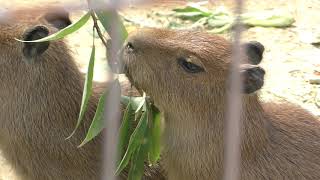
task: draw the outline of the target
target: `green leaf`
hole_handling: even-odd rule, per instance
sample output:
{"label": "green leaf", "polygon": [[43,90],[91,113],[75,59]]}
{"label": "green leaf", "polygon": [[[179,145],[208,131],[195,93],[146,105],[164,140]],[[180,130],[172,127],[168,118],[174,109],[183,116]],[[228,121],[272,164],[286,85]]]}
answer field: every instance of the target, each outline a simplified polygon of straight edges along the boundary
{"label": "green leaf", "polygon": [[155,108],[157,107],[153,106],[152,104],[150,109],[148,109],[148,110],[152,116],[151,123],[150,121],[148,122],[152,125],[151,126],[148,130],[149,145],[148,156],[149,161],[151,165],[153,165],[157,162],[160,157],[161,147],[161,119],[159,110]]}
{"label": "green leaf", "polygon": [[134,110],[138,109],[139,106],[141,101],[143,101],[144,97],[135,97],[123,96],[122,94],[121,99],[121,103],[126,104],[124,105],[128,105],[131,100],[132,106],[132,107]]}
{"label": "green leaf", "polygon": [[120,102],[126,105],[128,105],[132,97],[121,95],[121,97]]}
{"label": "green leaf", "polygon": [[176,13],[175,16],[183,20],[186,20],[197,21],[202,18],[207,16],[203,16],[203,14],[199,12],[186,12],[184,13]]}
{"label": "green leaf", "polygon": [[147,149],[147,144],[143,144],[139,146],[135,152],[132,157],[131,166],[128,176],[128,180],[141,180],[142,177],[144,173],[144,159],[145,159],[148,148]]}
{"label": "green leaf", "polygon": [[105,92],[100,98],[98,104],[96,112],[92,122],[85,138],[81,144],[78,146],[81,147],[98,135],[103,129],[104,127],[104,111],[106,95]]}
{"label": "green leaf", "polygon": [[176,16],[182,19],[186,19],[194,21],[196,21],[204,17],[208,17],[213,14],[211,13],[206,9],[202,7],[198,4],[194,3],[189,3],[186,7],[182,8],[177,8],[172,10],[175,12],[175,16]]}
{"label": "green leaf", "polygon": [[61,39],[74,32],[81,28],[82,26],[86,24],[90,17],[90,12],[88,12],[83,16],[76,22],[57,32],[44,38],[32,41],[25,41],[17,39],[15,40],[22,42],[41,42],[57,40]]}
{"label": "green leaf", "polygon": [[181,13],[190,12],[198,12],[202,13],[202,11],[197,8],[192,7],[188,6],[187,7],[181,8],[176,8],[172,10],[175,12]]}
{"label": "green leaf", "polygon": [[128,144],[130,137],[131,134],[130,134],[132,126],[132,120],[134,117],[134,111],[132,107],[132,103],[130,102],[129,102],[125,111],[119,133],[119,134],[118,153],[121,158],[124,154],[126,145]]}
{"label": "green leaf", "polygon": [[218,28],[230,23],[231,23],[234,21],[230,18],[224,18],[212,16],[212,17],[209,18],[207,22],[208,22],[208,26],[214,28]]}
{"label": "green leaf", "polygon": [[242,15],[241,18],[244,24],[251,26],[273,27],[286,27],[290,26],[295,22],[294,18],[290,15],[285,14],[280,12],[272,11],[263,11],[261,12],[247,13]]}
{"label": "green leaf", "polygon": [[204,17],[203,13],[201,12],[185,12],[181,13],[176,13],[175,15],[182,18],[190,18],[198,16],[203,17]]}
{"label": "green leaf", "polygon": [[135,112],[136,113],[137,113],[141,110],[145,103],[145,97],[142,97],[144,98],[140,101],[138,106]]}
{"label": "green leaf", "polygon": [[195,3],[189,3],[186,7],[182,8],[176,8],[172,10],[175,12],[181,13],[188,12],[199,12],[203,14],[204,16],[208,16],[212,14],[205,8],[200,6],[199,4]]}
{"label": "green leaf", "polygon": [[68,139],[75,133],[81,122],[83,118],[88,105],[89,99],[92,93],[92,85],[93,75],[95,56],[95,47],[93,44],[92,50],[88,67],[88,70],[86,75],[85,82],[82,99],[81,105],[80,112],[76,126],[74,130],[71,134],[67,139]]}
{"label": "green leaf", "polygon": [[[107,31],[110,36],[113,30],[118,30],[117,34],[119,35],[119,40],[121,44],[125,41],[128,35],[128,33],[126,30],[125,26],[124,26],[118,13],[114,10],[111,9],[113,8],[108,9],[108,8],[102,10],[102,8],[98,10],[95,10],[96,15],[106,31]],[[104,1],[102,0],[92,0],[91,3],[92,4],[99,4],[102,6],[106,5]],[[113,27],[116,26],[118,27]]]}
{"label": "green leaf", "polygon": [[117,168],[116,173],[116,175],[120,175],[118,174],[128,165],[130,158],[132,155],[136,150],[143,142],[145,133],[147,128],[147,116],[146,112],[144,112],[141,117],[139,122],[136,128],[130,138],[127,150],[125,154]]}
{"label": "green leaf", "polygon": [[203,27],[206,23],[207,25],[207,22],[208,18],[206,17],[204,17],[200,19],[192,24],[191,29],[196,29],[200,27],[200,28]]}
{"label": "green leaf", "polygon": [[167,25],[167,28],[172,29],[182,29],[186,27],[183,25],[183,24],[172,21],[168,23],[170,24]]}
{"label": "green leaf", "polygon": [[223,26],[222,27],[213,29],[208,31],[208,32],[217,34],[222,33],[230,29],[231,29],[231,28],[233,24],[234,23],[230,23],[226,24]]}
{"label": "green leaf", "polygon": [[142,99],[139,103],[137,109],[135,111],[135,119],[134,117],[135,122],[138,118],[140,118],[142,113],[146,111],[146,95],[144,92]]}
{"label": "green leaf", "polygon": [[256,19],[254,18],[245,20],[244,22],[246,25],[253,26],[270,27],[288,27],[292,25],[295,21],[292,17],[288,16],[273,16],[267,19]]}

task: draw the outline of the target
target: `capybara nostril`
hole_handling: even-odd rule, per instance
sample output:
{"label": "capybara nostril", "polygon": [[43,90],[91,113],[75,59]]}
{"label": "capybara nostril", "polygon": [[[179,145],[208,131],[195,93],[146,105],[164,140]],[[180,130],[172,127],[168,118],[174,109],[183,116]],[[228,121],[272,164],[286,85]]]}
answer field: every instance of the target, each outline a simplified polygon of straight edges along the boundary
{"label": "capybara nostril", "polygon": [[245,44],[246,52],[247,55],[251,63],[252,64],[256,65],[260,63],[263,57],[263,54],[265,49],[263,45],[259,42],[255,41],[251,41]]}
{"label": "capybara nostril", "polygon": [[128,43],[127,41],[126,47],[125,45],[126,50],[130,52],[134,51],[135,48],[134,47],[133,43],[129,41]]}

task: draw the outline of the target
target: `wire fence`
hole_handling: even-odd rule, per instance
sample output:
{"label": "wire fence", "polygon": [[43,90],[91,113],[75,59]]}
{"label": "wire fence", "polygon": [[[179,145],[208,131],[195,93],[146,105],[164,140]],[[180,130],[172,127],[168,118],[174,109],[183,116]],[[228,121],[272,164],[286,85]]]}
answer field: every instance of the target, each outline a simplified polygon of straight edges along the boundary
{"label": "wire fence", "polygon": [[235,20],[234,38],[231,61],[230,82],[231,82],[230,89],[230,94],[228,94],[226,122],[225,135],[224,142],[225,140],[224,169],[224,180],[235,180],[239,179],[240,169],[240,154],[241,132],[241,122],[240,120],[242,104],[241,101],[242,96],[241,89],[242,85],[241,83],[239,67],[240,67],[241,59],[243,59],[243,54],[240,43],[241,39],[241,33],[243,29],[241,23],[240,16],[242,12],[243,0],[235,0],[236,5],[237,4],[235,13],[237,17],[236,22]]}
{"label": "wire fence", "polygon": [[[237,18],[235,28],[233,33],[234,39],[232,58],[232,62],[230,74],[231,90],[227,98],[228,102],[225,135],[224,171],[224,180],[234,180],[239,179],[240,165],[240,141],[241,143],[240,134],[241,124],[240,120],[241,108],[241,95],[240,90],[241,88],[239,71],[239,67],[242,54],[240,43],[242,28],[240,21],[240,18]],[[103,163],[104,165],[102,179],[107,180],[105,179],[112,180],[117,178],[114,175],[116,168],[117,147],[116,146],[118,139],[118,130],[120,119],[120,86],[117,86],[110,90],[107,96],[105,106],[105,114],[106,128],[104,136],[105,137],[104,150],[104,159]],[[182,1],[169,1],[163,0],[159,1],[125,0],[120,1],[118,0],[111,0],[107,2],[102,1],[101,4],[90,4],[90,8],[99,11],[107,10],[113,12],[115,12],[124,7],[130,5],[142,5],[156,3],[182,3]],[[121,35],[117,33],[120,31],[114,20],[111,24],[111,32],[109,35],[112,40],[113,45],[110,54],[111,52],[111,61],[115,61],[116,55],[121,45]],[[65,7],[70,10],[84,10],[88,8],[85,4],[73,4],[64,3]],[[242,12],[243,0],[233,0],[237,5],[235,14],[239,16]],[[4,10],[0,10],[0,16],[2,21],[5,21],[7,17]],[[113,79],[114,74],[107,74],[108,79]]]}
{"label": "wire fence", "polygon": [[[241,138],[244,133],[240,131],[243,129],[242,122],[242,116],[246,110],[243,106],[243,95],[242,91],[243,87],[240,71],[242,61],[249,55],[245,53],[241,42],[241,38],[244,31],[244,26],[242,22],[241,16],[244,10],[244,4],[249,1],[241,0],[228,0],[234,4],[235,9],[234,14],[236,18],[232,21],[231,34],[232,38],[231,61],[227,78],[228,86],[226,101],[225,113],[223,117],[224,124],[223,125],[223,152],[222,162],[223,170],[222,175],[224,180],[234,180],[241,179],[241,147],[243,140]],[[169,5],[184,4],[190,1],[181,0],[179,1],[173,0],[107,0],[96,0],[92,4],[93,0],[83,0],[79,3],[69,2],[64,2],[61,0],[61,4],[66,9],[70,11],[75,11],[79,10],[89,12],[86,14],[88,19],[91,17],[94,21],[100,20],[97,14],[101,12],[107,12],[109,17],[109,26],[105,29],[110,28],[106,31],[111,40],[107,41],[103,34],[94,25],[93,32],[93,38],[96,31],[105,46],[111,45],[106,55],[109,62],[115,62],[113,69],[121,69],[122,65],[118,60],[119,51],[123,46],[124,40],[121,27],[118,24],[118,12],[127,7],[132,6],[141,6],[145,7],[155,5],[164,4]],[[120,84],[114,83],[114,79],[118,79],[120,75],[109,72],[105,74],[107,81],[107,86],[114,85],[106,92],[103,119],[105,123],[105,131],[103,131],[103,167],[101,173],[101,179],[106,180],[114,180],[118,178],[115,173],[118,169],[119,154],[118,150],[119,134],[119,129],[123,114],[122,103],[121,88]],[[3,22],[5,24],[11,21],[11,13],[5,8],[0,8],[0,26]],[[306,25],[304,19],[297,23]],[[306,9],[303,7],[301,12],[296,13],[303,14]],[[303,1],[296,0],[302,7]],[[217,1],[210,0],[213,5]],[[212,161],[209,157],[207,161]],[[95,45],[93,39],[93,47]]]}

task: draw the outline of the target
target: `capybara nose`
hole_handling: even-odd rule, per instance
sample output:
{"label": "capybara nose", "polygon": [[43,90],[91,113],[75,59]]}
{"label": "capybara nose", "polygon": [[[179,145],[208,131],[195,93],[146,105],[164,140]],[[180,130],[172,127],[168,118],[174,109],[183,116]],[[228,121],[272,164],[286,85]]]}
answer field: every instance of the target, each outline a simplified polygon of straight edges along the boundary
{"label": "capybara nose", "polygon": [[117,48],[117,50],[114,50],[112,46],[111,40],[110,40],[108,41],[107,42],[107,55],[108,63],[109,67],[113,73],[120,74],[124,73],[124,64],[121,57],[124,49],[125,48],[127,43],[125,43],[125,46],[121,48]]}

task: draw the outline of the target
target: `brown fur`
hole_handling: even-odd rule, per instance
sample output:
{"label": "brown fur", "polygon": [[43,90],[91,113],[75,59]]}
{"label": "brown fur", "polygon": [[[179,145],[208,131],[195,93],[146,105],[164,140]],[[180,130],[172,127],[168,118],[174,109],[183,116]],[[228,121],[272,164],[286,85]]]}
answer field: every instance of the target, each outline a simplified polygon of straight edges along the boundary
{"label": "brown fur", "polygon": [[[126,66],[126,72],[132,83],[150,95],[156,105],[162,112],[165,121],[163,163],[170,180],[176,180],[180,179],[187,180],[203,179],[208,180],[221,180],[223,175],[224,135],[224,122],[226,111],[226,91],[227,77],[230,61],[231,43],[221,37],[200,32],[163,30],[159,29],[144,29],[131,34],[128,39],[134,50],[125,47],[122,51],[122,58]],[[305,110],[289,103],[278,104],[261,102],[257,94],[250,94],[243,97],[243,108],[241,119],[243,123],[241,149],[241,180],[247,180],[306,179],[311,180],[320,179],[320,123],[317,118]],[[192,62],[205,68],[205,72],[192,74],[185,72],[177,62],[178,57],[191,57]]]}
{"label": "brown fur", "polygon": [[[5,157],[13,166],[22,179],[27,180],[85,180],[98,179],[101,174],[103,136],[99,136],[89,143],[81,148],[77,148],[83,139],[94,115],[99,95],[96,88],[90,102],[82,124],[71,139],[65,140],[74,129],[79,113],[83,90],[84,79],[77,67],[65,42],[61,40],[50,43],[49,49],[40,56],[37,62],[33,63],[26,63],[23,59],[22,50],[23,44],[13,39],[16,38],[22,39],[22,36],[26,29],[30,28],[36,25],[46,25],[50,30],[50,34],[58,30],[52,26],[42,18],[47,9],[42,10],[38,9],[24,9],[10,12],[10,20],[0,24],[0,77],[1,81],[0,86],[0,147]],[[144,179],[162,179],[163,177],[156,168],[149,168]],[[122,178],[126,177],[127,171],[121,174]]]}

